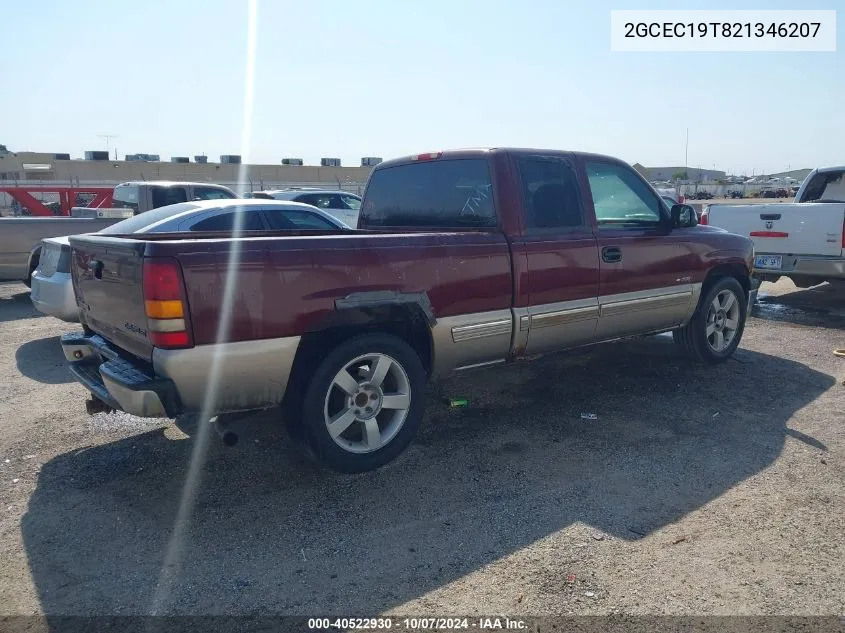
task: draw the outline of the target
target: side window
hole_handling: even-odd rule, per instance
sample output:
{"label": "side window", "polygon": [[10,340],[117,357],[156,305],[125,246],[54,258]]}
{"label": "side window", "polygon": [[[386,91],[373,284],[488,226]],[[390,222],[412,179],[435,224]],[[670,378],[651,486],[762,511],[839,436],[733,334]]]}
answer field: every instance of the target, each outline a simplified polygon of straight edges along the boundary
{"label": "side window", "polygon": [[275,230],[338,230],[333,224],[313,213],[302,211],[291,211],[267,209],[265,213],[271,228]]}
{"label": "side window", "polygon": [[228,190],[209,187],[193,187],[193,200],[206,200],[229,199],[235,198]]}
{"label": "side window", "polygon": [[243,219],[241,229],[245,231],[262,231],[266,230],[260,211],[255,209],[236,211],[223,213],[198,221],[190,227],[190,231],[232,231],[235,227],[236,215],[239,213],[243,215]]}
{"label": "side window", "polygon": [[361,207],[361,202],[359,198],[353,196],[347,195],[342,195],[341,198],[345,206],[352,210],[358,211]]}
{"label": "side window", "polygon": [[518,159],[518,166],[521,177],[525,204],[526,226],[528,230],[541,230],[546,233],[549,229],[571,230],[585,227],[575,173],[567,163],[559,159],[538,157]]}
{"label": "side window", "polygon": [[153,208],[157,208],[187,201],[187,196],[185,188],[176,186],[172,187],[166,187],[154,186],[152,190]]}
{"label": "side window", "polygon": [[323,194],[309,194],[298,197],[295,201],[301,202],[315,206],[319,208],[334,208],[331,206],[332,200],[332,196]]}
{"label": "side window", "polygon": [[586,169],[594,205],[596,218],[599,228],[631,228],[655,226],[661,222],[661,201],[633,171],[617,164],[596,162],[587,162]]}

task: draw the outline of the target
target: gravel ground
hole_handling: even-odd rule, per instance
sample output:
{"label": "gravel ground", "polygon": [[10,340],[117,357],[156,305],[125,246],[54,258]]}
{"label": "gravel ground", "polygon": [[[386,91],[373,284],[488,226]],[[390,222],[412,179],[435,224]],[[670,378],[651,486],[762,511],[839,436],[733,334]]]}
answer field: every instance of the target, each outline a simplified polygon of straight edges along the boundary
{"label": "gravel ground", "polygon": [[[85,414],[85,392],[67,375],[57,336],[76,327],[34,313],[22,284],[0,285],[0,341],[4,379],[0,390],[0,614],[134,614],[152,611],[186,614],[573,614],[842,614],[845,610],[845,558],[843,550],[845,362],[831,352],[844,346],[845,296],[827,287],[797,291],[789,281],[765,286],[735,359],[716,368],[694,365],[679,357],[666,335],[618,343],[467,375],[429,389],[430,409],[416,442],[396,462],[374,473],[346,477],[319,469],[291,449],[274,414],[262,414],[236,424],[242,441],[227,450],[214,437],[201,463],[202,479],[183,530],[171,539],[195,440],[168,421]],[[470,407],[451,411],[441,402],[446,397],[467,397]],[[179,555],[173,566],[161,573],[168,546]]]}

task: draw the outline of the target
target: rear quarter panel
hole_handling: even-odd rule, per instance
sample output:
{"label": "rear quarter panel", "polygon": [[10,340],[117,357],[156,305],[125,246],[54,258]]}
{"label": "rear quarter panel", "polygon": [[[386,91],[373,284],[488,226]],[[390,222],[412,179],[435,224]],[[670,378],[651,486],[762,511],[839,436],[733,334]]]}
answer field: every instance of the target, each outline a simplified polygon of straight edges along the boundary
{"label": "rear quarter panel", "polygon": [[512,295],[510,251],[504,235],[497,232],[455,232],[249,238],[240,238],[241,252],[234,248],[235,240],[187,240],[147,242],[147,256],[175,256],[182,264],[196,345],[216,342],[224,296],[226,272],[231,257],[237,256],[230,328],[225,340],[236,341],[296,336],[319,328],[320,320],[335,309],[335,300],[354,293],[388,290],[411,293],[426,292],[436,318],[511,308]]}

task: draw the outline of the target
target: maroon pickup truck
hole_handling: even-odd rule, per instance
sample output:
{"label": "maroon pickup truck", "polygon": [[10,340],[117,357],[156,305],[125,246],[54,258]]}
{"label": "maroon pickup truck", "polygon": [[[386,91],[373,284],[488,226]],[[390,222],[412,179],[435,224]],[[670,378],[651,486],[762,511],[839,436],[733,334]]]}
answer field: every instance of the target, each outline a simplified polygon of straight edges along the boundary
{"label": "maroon pickup truck", "polygon": [[374,168],[365,191],[357,232],[285,234],[245,231],[234,236],[167,234],[138,236],[90,235],[71,237],[74,287],[85,333],[63,336],[62,345],[74,376],[93,394],[88,405],[149,417],[169,417],[200,412],[205,416],[279,407],[280,414],[327,466],[346,472],[370,470],[395,458],[411,441],[423,417],[425,380],[456,371],[623,337],[670,331],[681,348],[700,361],[716,363],[726,360],[738,346],[746,319],[753,253],[750,239],[698,224],[693,208],[681,204],[670,208],[630,165],[602,155],[525,149],[490,149],[429,153],[385,162]]}

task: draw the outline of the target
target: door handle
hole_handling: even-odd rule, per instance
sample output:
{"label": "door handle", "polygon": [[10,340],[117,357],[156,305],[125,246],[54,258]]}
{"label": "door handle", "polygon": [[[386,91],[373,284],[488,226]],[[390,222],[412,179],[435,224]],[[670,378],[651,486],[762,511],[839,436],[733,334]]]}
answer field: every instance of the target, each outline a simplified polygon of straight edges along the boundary
{"label": "door handle", "polygon": [[622,261],[622,253],[620,247],[603,247],[601,252],[602,260],[607,263],[616,263]]}

